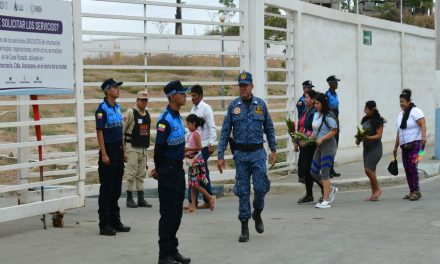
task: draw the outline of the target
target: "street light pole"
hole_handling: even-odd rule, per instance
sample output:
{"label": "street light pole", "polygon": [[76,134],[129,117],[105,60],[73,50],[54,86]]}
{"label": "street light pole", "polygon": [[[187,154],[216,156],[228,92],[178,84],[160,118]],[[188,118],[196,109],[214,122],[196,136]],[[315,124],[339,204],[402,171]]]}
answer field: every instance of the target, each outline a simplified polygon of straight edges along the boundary
{"label": "street light pole", "polygon": [[[219,19],[221,23],[220,28],[221,26],[221,52],[222,50],[221,59],[221,68],[222,66],[221,73],[221,82],[222,80],[221,89],[221,96],[223,96],[225,95],[224,78],[224,68],[223,70],[224,64],[224,38],[224,27],[223,23],[225,20],[225,16],[223,15],[222,14],[219,18]],[[223,110],[224,108],[224,101],[222,98],[221,102],[221,106]]]}
{"label": "street light pole", "polygon": [[403,0],[400,0],[400,23],[403,23]]}

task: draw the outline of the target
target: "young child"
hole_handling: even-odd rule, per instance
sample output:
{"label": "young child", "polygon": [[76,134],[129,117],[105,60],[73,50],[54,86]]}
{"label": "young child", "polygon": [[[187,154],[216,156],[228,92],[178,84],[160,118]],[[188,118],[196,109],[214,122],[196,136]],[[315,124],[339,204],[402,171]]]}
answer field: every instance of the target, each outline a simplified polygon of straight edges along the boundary
{"label": "young child", "polygon": [[198,130],[199,127],[203,127],[205,121],[201,118],[194,114],[190,114],[186,119],[187,126],[190,132],[186,149],[185,147],[185,152],[186,162],[189,167],[188,172],[188,186],[191,190],[191,203],[189,208],[185,211],[191,213],[196,212],[196,191],[202,193],[208,201],[209,206],[212,211],[215,207],[216,197],[210,194],[206,191],[204,187],[208,182],[206,175],[205,166],[203,157],[201,153],[202,146],[200,133]]}

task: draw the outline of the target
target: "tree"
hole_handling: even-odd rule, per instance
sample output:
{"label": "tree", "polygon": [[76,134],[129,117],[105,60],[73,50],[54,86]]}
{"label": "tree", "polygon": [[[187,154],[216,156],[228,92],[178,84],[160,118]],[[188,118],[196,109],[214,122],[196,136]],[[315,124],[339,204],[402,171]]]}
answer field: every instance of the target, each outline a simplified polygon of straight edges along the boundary
{"label": "tree", "polygon": [[[234,0],[219,0],[219,3],[223,4],[225,7],[232,8],[236,8],[236,6],[234,2]],[[226,16],[227,18],[227,20],[229,20],[235,15],[235,11],[221,10],[220,9],[219,13]]]}

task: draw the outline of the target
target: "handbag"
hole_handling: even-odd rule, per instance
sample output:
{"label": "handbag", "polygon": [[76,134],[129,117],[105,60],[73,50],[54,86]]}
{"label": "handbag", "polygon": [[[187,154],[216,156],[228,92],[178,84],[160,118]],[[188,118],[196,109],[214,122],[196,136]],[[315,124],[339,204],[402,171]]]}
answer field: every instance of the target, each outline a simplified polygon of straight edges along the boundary
{"label": "handbag", "polygon": [[388,170],[392,175],[397,176],[398,174],[398,167],[397,158],[395,155],[392,160],[388,166]]}

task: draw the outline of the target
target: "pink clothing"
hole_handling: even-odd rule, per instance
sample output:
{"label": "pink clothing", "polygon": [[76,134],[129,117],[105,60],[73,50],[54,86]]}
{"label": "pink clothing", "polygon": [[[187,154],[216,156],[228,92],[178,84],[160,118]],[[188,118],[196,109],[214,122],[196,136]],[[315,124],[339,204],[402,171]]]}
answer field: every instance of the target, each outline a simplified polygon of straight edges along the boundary
{"label": "pink clothing", "polygon": [[[195,139],[194,134],[198,134],[200,138],[200,132],[197,130],[193,131],[195,132],[190,132],[190,135],[188,139],[188,147],[192,148],[197,147],[197,143]],[[198,153],[198,151],[194,151],[191,155],[192,156]]]}
{"label": "pink clothing", "polygon": [[[189,166],[188,171],[188,184],[189,188],[192,188],[200,186],[204,186],[209,182],[206,176],[205,165],[203,157],[200,151],[194,151],[186,161],[187,165]],[[188,139],[188,147],[197,147],[197,143],[194,137],[196,133],[200,136],[200,131],[196,130],[191,133]]]}
{"label": "pink clothing", "polygon": [[194,134],[197,133],[200,137],[200,134],[198,130],[194,130],[196,131],[190,132],[190,135],[188,141],[188,147],[196,147],[197,145],[196,140],[195,142]]}

